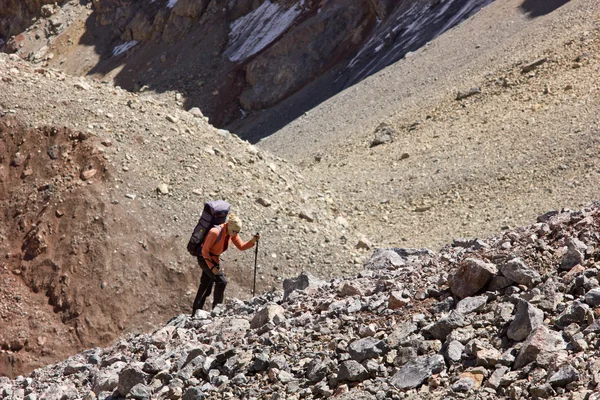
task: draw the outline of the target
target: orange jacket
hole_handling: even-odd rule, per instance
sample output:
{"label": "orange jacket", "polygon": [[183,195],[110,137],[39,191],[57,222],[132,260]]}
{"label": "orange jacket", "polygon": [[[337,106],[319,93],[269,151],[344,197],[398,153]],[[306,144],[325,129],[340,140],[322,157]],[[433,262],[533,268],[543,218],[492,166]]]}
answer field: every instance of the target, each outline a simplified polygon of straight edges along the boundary
{"label": "orange jacket", "polygon": [[[208,266],[211,268],[219,264],[219,257],[228,247],[230,242],[233,242],[238,249],[243,251],[253,247],[254,243],[250,240],[246,242],[242,241],[238,234],[231,236],[227,234],[227,223],[211,228],[204,241],[202,249],[202,255]],[[219,238],[219,233],[221,237]]]}

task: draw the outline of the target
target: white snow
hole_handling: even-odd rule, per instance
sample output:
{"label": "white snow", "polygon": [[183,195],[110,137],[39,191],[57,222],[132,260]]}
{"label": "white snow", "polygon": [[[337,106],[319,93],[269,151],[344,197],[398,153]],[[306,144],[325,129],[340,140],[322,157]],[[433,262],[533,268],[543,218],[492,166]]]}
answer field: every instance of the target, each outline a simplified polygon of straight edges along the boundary
{"label": "white snow", "polygon": [[244,16],[239,18],[230,25],[229,40],[229,45],[224,54],[232,61],[238,61],[243,60],[259,52],[269,45],[292,25],[297,16],[301,15],[304,0],[293,6],[287,9],[282,9],[280,5],[271,2],[271,0],[266,0],[261,6]]}
{"label": "white snow", "polygon": [[167,3],[167,8],[171,8],[171,9],[175,6],[178,1],[179,0],[169,0],[168,5]]}
{"label": "white snow", "polygon": [[112,53],[113,56],[116,56],[125,52],[133,47],[138,44],[138,41],[133,41],[127,42],[121,45],[115,46]]}

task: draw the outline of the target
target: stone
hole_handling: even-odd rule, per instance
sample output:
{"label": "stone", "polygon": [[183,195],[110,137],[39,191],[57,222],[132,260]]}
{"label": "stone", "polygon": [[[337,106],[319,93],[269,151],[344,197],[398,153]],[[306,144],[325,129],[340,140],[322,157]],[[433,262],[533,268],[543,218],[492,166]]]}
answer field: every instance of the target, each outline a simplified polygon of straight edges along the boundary
{"label": "stone", "polygon": [[520,301],[517,306],[516,314],[514,319],[510,324],[507,333],[507,337],[515,341],[524,341],[534,329],[543,324],[544,319],[544,315],[543,311],[538,309],[525,301]]}
{"label": "stone", "polygon": [[196,118],[203,118],[204,116],[201,110],[197,107],[193,107],[189,110],[188,111],[189,113]]}
{"label": "stone", "polygon": [[110,392],[114,391],[117,387],[119,382],[119,376],[117,372],[109,370],[105,370],[100,372],[95,376],[94,381],[92,388],[93,392],[96,394],[103,392]]}
{"label": "stone", "polygon": [[498,273],[497,267],[493,264],[484,262],[484,261],[472,258],[467,258],[449,278],[448,282],[452,293],[461,298],[469,297],[477,293],[489,282],[492,277]]}
{"label": "stone", "polygon": [[203,400],[207,397],[205,393],[198,387],[189,387],[191,388],[187,388],[185,392],[183,393],[182,400]]}
{"label": "stone", "polygon": [[372,246],[372,245],[368,239],[364,237],[363,237],[361,238],[360,238],[355,247],[358,249],[370,250]]}
{"label": "stone", "polygon": [[590,290],[585,294],[585,302],[591,307],[596,307],[600,306],[600,288],[594,288]]}
{"label": "stone", "polygon": [[82,171],[80,175],[80,178],[84,181],[86,181],[90,179],[95,176],[98,171],[96,169],[92,168],[91,169],[87,169]]}
{"label": "stone", "polygon": [[283,283],[284,293],[284,299],[287,299],[290,295],[290,294],[296,290],[303,290],[309,293],[314,292],[320,287],[324,285],[325,283],[315,277],[307,271],[303,271],[297,278],[292,278],[284,279]]}
{"label": "stone", "polygon": [[556,372],[549,378],[548,383],[553,387],[564,387],[570,383],[578,381],[580,378],[579,372],[571,365],[566,366],[561,368]]}
{"label": "stone", "polygon": [[447,344],[446,353],[446,359],[451,363],[457,363],[461,361],[463,352],[465,347],[462,343],[456,340],[454,340]]}
{"label": "stone", "polygon": [[361,362],[367,359],[378,357],[385,354],[389,349],[387,345],[384,341],[376,339],[372,337],[366,337],[355,341],[350,344],[348,350],[352,359]]}
{"label": "stone", "polygon": [[268,323],[272,323],[278,325],[286,319],[284,315],[284,308],[276,304],[269,304],[256,313],[252,320],[250,324],[250,329],[256,329],[260,328]]}
{"label": "stone", "polygon": [[404,298],[402,292],[397,291],[393,291],[392,293],[391,291],[388,301],[388,307],[389,309],[394,310],[399,309],[404,307],[410,303],[410,299],[408,299]]}
{"label": "stone", "polygon": [[566,344],[563,339],[561,333],[549,330],[545,325],[541,325],[532,331],[528,337],[524,342],[514,363],[513,368],[518,369],[538,359],[538,357],[546,355],[557,351],[566,349]]}
{"label": "stone", "polygon": [[147,380],[148,375],[140,369],[133,367],[127,367],[120,372],[119,375],[117,390],[124,397],[128,396],[132,388],[138,384],[145,384]]}
{"label": "stone", "polygon": [[456,306],[456,311],[461,314],[464,315],[481,310],[486,304],[488,299],[486,295],[471,297],[467,297],[458,302]]}
{"label": "stone", "polygon": [[478,87],[474,87],[467,90],[459,91],[458,91],[456,96],[456,100],[462,100],[475,95],[481,93],[481,89]]}
{"label": "stone", "polygon": [[144,384],[140,383],[132,387],[129,393],[128,398],[132,398],[138,400],[149,400],[152,394],[152,388]]}
{"label": "stone", "polygon": [[367,370],[358,362],[354,360],[349,360],[341,363],[339,368],[338,375],[338,380],[343,381],[356,382],[360,382],[368,378],[369,375]]}
{"label": "stone", "polygon": [[486,383],[485,386],[497,390],[500,386],[503,376],[509,371],[509,367],[501,365],[497,365],[496,368]]}
{"label": "stone", "polygon": [[578,301],[574,301],[556,318],[555,323],[556,327],[563,328],[573,323],[581,324],[587,321],[587,316],[590,311],[590,307],[585,303]]}
{"label": "stone", "polygon": [[265,207],[270,207],[272,204],[270,200],[261,197],[256,200],[257,203]]}
{"label": "stone", "polygon": [[454,311],[447,316],[441,318],[432,325],[428,330],[433,337],[438,340],[445,341],[447,336],[451,333],[454,329],[467,326],[469,324],[465,319],[463,315]]}
{"label": "stone", "polygon": [[377,249],[366,263],[364,268],[375,269],[395,269],[404,266],[405,262],[399,254],[394,251],[390,249]]}
{"label": "stone", "polygon": [[392,348],[396,348],[409,337],[413,333],[417,332],[418,328],[416,324],[409,322],[406,322],[395,325],[392,331],[386,339],[389,347]]}
{"label": "stone", "polygon": [[340,287],[339,292],[340,296],[344,297],[353,296],[362,296],[363,294],[361,290],[358,285],[353,283],[346,282]]}
{"label": "stone", "polygon": [[563,271],[567,271],[579,264],[582,264],[585,258],[585,251],[587,250],[587,246],[582,242],[576,238],[570,237],[566,239],[567,252],[563,256],[560,266],[559,270]]}
{"label": "stone", "polygon": [[157,192],[164,195],[169,194],[169,188],[167,184],[165,183],[160,183],[157,187]]}
{"label": "stone", "polygon": [[439,355],[435,355],[431,356],[422,356],[408,362],[390,379],[390,383],[400,390],[415,388],[419,386],[432,375],[440,373],[445,370],[445,365],[443,356]]}
{"label": "stone", "polygon": [[328,367],[322,360],[318,359],[314,359],[308,364],[305,376],[311,382],[315,383],[320,381],[328,375],[329,371]]}
{"label": "stone", "polygon": [[518,258],[514,258],[506,263],[500,264],[499,269],[500,273],[509,279],[519,284],[529,287],[533,287],[541,281],[539,273],[533,270],[526,265],[522,259]]}

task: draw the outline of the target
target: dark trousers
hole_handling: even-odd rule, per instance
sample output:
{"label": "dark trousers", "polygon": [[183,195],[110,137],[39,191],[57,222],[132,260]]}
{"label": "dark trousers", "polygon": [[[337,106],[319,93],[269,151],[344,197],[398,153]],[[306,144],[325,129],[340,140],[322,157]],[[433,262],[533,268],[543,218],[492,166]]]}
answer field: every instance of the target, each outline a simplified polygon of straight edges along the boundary
{"label": "dark trousers", "polygon": [[202,272],[199,288],[193,304],[192,317],[196,312],[198,310],[203,309],[206,300],[211,293],[214,284],[213,308],[218,304],[222,303],[224,298],[224,293],[227,283],[227,281],[223,273],[213,274],[206,262],[203,258],[198,257],[198,263],[202,270]]}

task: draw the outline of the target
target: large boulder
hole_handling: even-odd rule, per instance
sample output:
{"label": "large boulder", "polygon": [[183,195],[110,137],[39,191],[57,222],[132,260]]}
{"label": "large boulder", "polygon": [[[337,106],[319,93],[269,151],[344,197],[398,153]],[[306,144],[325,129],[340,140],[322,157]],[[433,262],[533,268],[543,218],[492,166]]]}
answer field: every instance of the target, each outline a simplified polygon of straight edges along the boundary
{"label": "large boulder", "polygon": [[490,281],[492,277],[498,273],[498,270],[495,264],[485,262],[481,260],[472,258],[467,258],[449,278],[449,285],[452,293],[461,298],[463,298],[474,295],[478,292]]}
{"label": "large boulder", "polygon": [[536,271],[528,267],[521,258],[514,258],[509,261],[499,266],[500,273],[509,279],[519,284],[531,287],[537,284],[541,281],[540,274]]}

